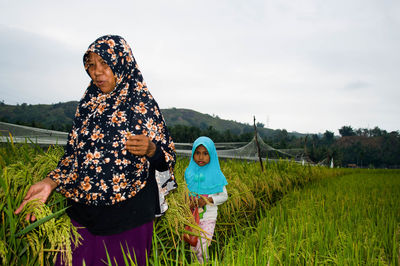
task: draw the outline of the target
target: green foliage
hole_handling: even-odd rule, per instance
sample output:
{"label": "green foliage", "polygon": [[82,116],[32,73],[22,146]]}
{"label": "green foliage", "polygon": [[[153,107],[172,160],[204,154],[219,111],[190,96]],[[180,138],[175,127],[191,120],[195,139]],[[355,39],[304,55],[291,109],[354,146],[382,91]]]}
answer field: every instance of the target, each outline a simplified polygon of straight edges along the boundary
{"label": "green foliage", "polygon": [[[354,129],[350,126],[344,126],[338,130],[342,137],[337,139],[332,132],[327,130],[322,134],[314,134],[309,138],[303,134],[295,132],[288,132],[284,128],[275,130],[264,128],[262,123],[257,122],[257,131],[267,144],[277,149],[302,149],[306,147],[306,154],[313,162],[318,163],[324,161],[328,163],[332,157],[335,165],[347,166],[349,164],[355,164],[362,167],[368,166],[381,168],[385,167],[396,168],[400,167],[400,139],[398,131],[388,132],[377,127],[370,129],[362,128]],[[253,126],[229,120],[223,120],[218,117],[200,113],[189,109],[170,108],[161,110],[175,142],[191,143],[198,137],[202,135],[208,136],[216,142],[243,142],[250,141],[254,135]],[[0,121],[62,131],[70,131],[77,104],[76,100],[71,102],[46,105],[42,104],[36,105],[21,104],[16,106],[4,104],[0,104]]]}
{"label": "green foliage", "polygon": [[400,167],[400,134],[393,132],[382,136],[372,137],[358,136],[344,137],[340,139],[331,147],[341,152],[341,163],[342,165],[346,165],[352,163],[362,167],[372,165],[375,167]]}
{"label": "green foliage", "polygon": [[[210,250],[214,257],[223,258],[227,251],[225,245],[230,238],[235,236],[240,228],[251,230],[258,225],[259,215],[270,208],[285,195],[295,188],[300,188],[311,182],[324,178],[333,177],[347,173],[347,169],[331,169],[323,167],[302,166],[294,162],[283,160],[266,164],[266,170],[261,173],[259,163],[237,160],[220,160],[221,168],[228,181],[227,189],[230,199],[219,207],[218,217],[214,240]],[[169,209],[165,215],[156,221],[156,232],[163,248],[157,252],[159,260],[164,260],[170,263],[178,256],[180,264],[193,261],[187,244],[181,249],[182,237],[185,225],[192,225],[194,222],[188,207],[187,190],[184,180],[184,171],[189,162],[188,158],[179,158],[176,165],[175,174],[178,185],[178,189],[168,196]],[[181,256],[178,252],[184,252],[185,256]]]}
{"label": "green foliage", "polygon": [[[398,171],[347,169],[300,165],[294,162],[285,160],[266,163],[264,173],[257,162],[234,160],[220,160],[221,168],[227,178],[229,199],[219,207],[218,218],[213,241],[210,247],[212,265],[254,265],[327,264],[396,264],[395,259],[399,251],[400,225],[400,206],[398,202],[400,187],[400,175]],[[1,170],[0,181],[0,205],[1,217],[0,240],[0,258],[5,265],[36,265],[40,264],[51,265],[57,251],[63,250],[66,261],[71,259],[71,243],[80,239],[65,213],[59,217],[57,212],[63,212],[65,201],[61,195],[54,192],[46,205],[34,201],[26,207],[23,214],[16,216],[13,212],[21,202],[30,184],[42,179],[55,167],[63,152],[60,147],[51,147],[46,152],[33,145],[16,146],[10,143],[0,147]],[[165,215],[156,219],[152,254],[149,259],[149,265],[189,265],[197,262],[187,244],[181,240],[185,225],[195,225],[190,212],[184,178],[184,172],[189,162],[189,158],[178,158],[175,171],[178,188],[167,197],[169,208]],[[33,211],[40,221],[32,224],[25,222],[25,214]],[[134,255],[127,252],[124,257],[129,265],[134,260]],[[194,233],[199,234],[201,229],[195,228]]]}
{"label": "green foliage", "polygon": [[193,143],[198,137],[203,136],[208,136],[216,142],[250,142],[254,136],[254,132],[250,132],[244,133],[237,135],[232,134],[230,130],[226,130],[222,133],[216,130],[211,126],[203,130],[199,128],[192,126],[177,125],[175,126],[169,127],[169,131],[175,142],[180,143]]}
{"label": "green foliage", "polygon": [[328,163],[332,157],[334,160],[334,165],[347,166],[350,164],[360,167],[387,168],[400,168],[400,135],[398,131],[394,131],[389,133],[376,127],[373,129],[359,129],[355,130],[351,129],[353,133],[347,134],[340,138],[332,138],[332,132],[326,131],[321,138],[315,134],[310,138],[305,138],[305,145],[307,150],[307,154],[311,160],[317,163],[324,160]]}
{"label": "green foliage", "polygon": [[351,126],[343,126],[343,127],[339,129],[339,132],[342,137],[351,136],[357,135],[356,134]]}
{"label": "green foliage", "polygon": [[349,175],[331,179],[323,179],[287,195],[275,206],[263,213],[257,226],[252,231],[246,228],[239,230],[236,235],[231,237],[227,246],[227,253],[223,261],[223,265],[307,265],[312,264],[331,265],[398,265],[400,257],[400,203],[398,199],[400,195],[400,172],[387,170],[360,170]]}
{"label": "green foliage", "polygon": [[[0,257],[3,265],[49,265],[53,263],[54,256],[58,251],[62,251],[62,259],[67,262],[71,262],[71,243],[80,239],[65,212],[65,199],[57,193],[53,193],[46,204],[36,201],[29,202],[18,216],[13,213],[21,203],[30,185],[44,178],[49,171],[55,168],[64,149],[58,147],[50,147],[46,153],[38,147],[30,145],[17,146],[11,143],[0,145],[0,209],[1,217],[0,244]],[[28,213],[34,213],[37,219],[33,224],[24,219]]]}
{"label": "green foliage", "polygon": [[[2,222],[0,244],[0,255],[9,264],[18,264],[31,265],[43,263],[48,264],[52,263],[56,251],[64,250],[65,259],[70,260],[70,249],[72,241],[77,241],[78,237],[66,214],[58,217],[58,211],[62,211],[66,207],[62,196],[54,192],[46,205],[33,202],[25,208],[24,213],[18,216],[14,215],[14,211],[21,202],[30,185],[44,178],[56,165],[63,152],[61,147],[51,147],[46,151],[32,145],[25,145],[17,146],[11,143],[0,147],[0,157],[2,161],[1,187],[0,192],[1,201]],[[285,161],[267,163],[265,172],[261,172],[258,164],[254,162],[226,160],[221,160],[221,167],[229,182],[228,188],[229,200],[220,207],[219,216],[214,241],[211,249],[214,257],[222,258],[225,254],[224,243],[237,232],[238,228],[245,227],[254,228],[257,223],[259,213],[271,206],[284,195],[296,187],[302,187],[307,183],[324,177],[340,175],[343,170],[308,166],[304,167],[293,162]],[[179,158],[176,165],[175,172],[179,188],[168,196],[168,202],[170,207],[165,216],[157,219],[155,229],[158,248],[155,252],[156,256],[149,259],[156,264],[163,260],[169,264],[174,261],[181,263],[192,261],[188,246],[182,242],[181,237],[184,231],[184,225],[194,225],[193,217],[190,212],[187,196],[188,192],[184,180],[184,172],[189,162],[187,158]],[[39,221],[30,225],[25,220],[25,214],[33,210]],[[200,229],[193,231],[198,234]],[[130,261],[128,253],[126,260]]]}
{"label": "green foliage", "polygon": [[[65,102],[66,103],[29,105],[25,103],[16,106],[12,105],[0,104],[0,121],[55,130],[68,132],[72,126],[73,120],[78,103],[77,101]],[[234,121],[221,119],[217,116],[212,116],[207,114],[203,114],[189,109],[171,108],[169,109],[162,109],[162,113],[169,128],[174,127],[178,125],[189,128],[193,127],[197,130],[204,131],[212,130],[225,137],[228,134],[235,136],[253,132],[253,127],[248,124],[241,123]],[[260,127],[258,130],[260,135],[266,137],[272,134],[275,130]],[[182,142],[190,142],[190,140],[186,140]]]}
{"label": "green foliage", "polygon": [[43,104],[33,105],[29,105],[25,103],[16,106],[10,105],[0,105],[0,121],[42,128],[61,131],[70,131],[77,106],[77,101],[72,101],[70,102],[47,105]]}

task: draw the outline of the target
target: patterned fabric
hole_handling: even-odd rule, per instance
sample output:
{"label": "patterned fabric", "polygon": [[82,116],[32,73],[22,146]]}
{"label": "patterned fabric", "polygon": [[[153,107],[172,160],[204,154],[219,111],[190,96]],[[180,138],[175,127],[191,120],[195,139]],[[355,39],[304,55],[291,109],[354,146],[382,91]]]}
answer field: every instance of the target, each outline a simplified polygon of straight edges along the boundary
{"label": "patterned fabric", "polygon": [[[195,140],[193,144],[192,150],[192,154],[191,159],[189,165],[185,171],[185,180],[188,186],[189,191],[199,194],[212,194],[219,193],[223,191],[223,187],[228,184],[226,179],[221,170],[216,149],[213,141],[209,137],[202,136]],[[193,156],[196,149],[199,145],[203,145],[207,150],[209,154],[210,158],[209,163],[203,166],[199,166],[194,160]]]}
{"label": "patterned fabric", "polygon": [[[170,191],[176,187],[173,186],[177,184],[171,182],[167,183],[170,178],[170,174],[169,171],[165,171],[159,172],[160,171],[155,171],[155,176],[158,187],[159,195],[159,199],[160,213],[155,215],[158,217],[162,216],[168,209],[168,204],[165,198],[169,193],[169,191]],[[162,184],[168,184],[166,185],[162,187]]]}
{"label": "patterned fabric", "polygon": [[193,250],[200,264],[204,264],[204,259],[207,261],[209,257],[208,252],[208,247],[209,247],[211,243],[211,239],[213,238],[214,231],[216,224],[216,220],[200,220],[199,225],[204,231],[205,232],[201,232],[201,236],[202,236],[198,241],[196,246],[195,247],[191,246],[191,250]]}
{"label": "patterned fabric", "polygon": [[161,186],[172,189],[176,187],[173,171],[175,160],[175,151],[174,144],[169,134],[159,108],[149,91],[138,68],[129,46],[123,38],[113,35],[108,35],[99,38],[90,45],[83,58],[84,64],[87,72],[86,60],[91,52],[98,54],[109,66],[113,72],[116,79],[116,87],[108,94],[103,93],[98,87],[91,82],[79,104],[74,120],[74,124],[69,136],[65,154],[54,171],[48,175],[57,183],[57,191],[78,202],[94,205],[111,205],[133,197],[146,185],[150,164],[146,156],[135,156],[128,152],[125,147],[128,136],[144,134],[149,137],[156,145],[161,147],[166,161],[169,166],[170,177]]}

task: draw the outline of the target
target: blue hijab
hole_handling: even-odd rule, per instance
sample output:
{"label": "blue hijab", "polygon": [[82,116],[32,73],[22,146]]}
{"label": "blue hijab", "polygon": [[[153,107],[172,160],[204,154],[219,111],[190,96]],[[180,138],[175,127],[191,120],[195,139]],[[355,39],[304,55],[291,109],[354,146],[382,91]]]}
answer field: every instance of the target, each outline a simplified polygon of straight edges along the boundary
{"label": "blue hijab", "polygon": [[[212,140],[208,137],[202,136],[195,140],[193,144],[192,151],[191,159],[189,165],[185,171],[185,180],[188,186],[189,191],[199,194],[212,194],[219,193],[223,191],[223,187],[228,184],[226,179],[221,170],[215,146]],[[209,154],[210,158],[210,162],[203,166],[199,166],[194,160],[193,155],[196,149],[199,145],[203,145],[207,150]]]}

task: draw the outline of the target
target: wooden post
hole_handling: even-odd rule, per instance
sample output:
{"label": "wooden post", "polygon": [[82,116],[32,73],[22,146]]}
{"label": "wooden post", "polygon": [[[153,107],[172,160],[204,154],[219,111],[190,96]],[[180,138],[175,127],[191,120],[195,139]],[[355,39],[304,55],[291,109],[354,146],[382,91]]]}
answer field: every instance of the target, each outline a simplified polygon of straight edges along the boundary
{"label": "wooden post", "polygon": [[264,169],[261,156],[260,147],[258,140],[257,131],[255,120],[255,115],[254,117],[254,123],[255,137],[257,148],[259,160],[262,172],[264,171]]}
{"label": "wooden post", "polygon": [[[308,155],[307,147],[307,143],[308,137],[310,135],[306,135],[304,142],[304,156],[307,160],[309,158]],[[302,158],[303,160],[305,159],[303,158]]]}

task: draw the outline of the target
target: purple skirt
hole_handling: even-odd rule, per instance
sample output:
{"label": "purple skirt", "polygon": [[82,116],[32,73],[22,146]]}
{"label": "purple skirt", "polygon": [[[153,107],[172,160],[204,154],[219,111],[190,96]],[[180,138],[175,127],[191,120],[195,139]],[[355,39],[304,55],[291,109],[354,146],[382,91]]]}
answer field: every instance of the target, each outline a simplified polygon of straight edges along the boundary
{"label": "purple skirt", "polygon": [[[100,236],[91,234],[86,228],[84,228],[75,221],[71,219],[73,225],[78,228],[78,233],[82,236],[81,245],[72,248],[73,265],[82,266],[84,260],[86,266],[108,265],[107,252],[112,263],[111,265],[125,265],[124,257],[121,246],[123,247],[125,255],[129,254],[133,261],[139,265],[146,265],[146,257],[149,258],[152,243],[153,229],[153,221],[146,223],[142,225],[121,233],[113,235]],[[60,261],[60,257],[58,255],[55,265],[63,265]],[[128,263],[130,264],[130,260],[128,259]]]}

